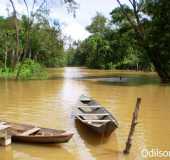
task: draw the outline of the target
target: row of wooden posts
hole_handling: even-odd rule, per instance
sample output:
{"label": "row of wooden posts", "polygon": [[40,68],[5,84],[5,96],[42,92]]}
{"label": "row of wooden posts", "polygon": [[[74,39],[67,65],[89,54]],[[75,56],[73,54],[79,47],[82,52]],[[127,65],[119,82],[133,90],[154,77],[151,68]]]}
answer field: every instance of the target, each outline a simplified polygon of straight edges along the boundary
{"label": "row of wooden posts", "polygon": [[[141,102],[141,98],[138,97],[137,100],[135,108],[133,113],[131,125],[128,137],[127,139],[125,148],[123,152],[124,154],[128,154],[130,151],[132,144],[132,138],[135,130],[135,126],[137,125],[138,114],[140,107]],[[7,125],[0,124],[0,145],[5,146],[9,145],[10,143],[11,145],[11,136],[7,134],[7,129],[11,126]]]}

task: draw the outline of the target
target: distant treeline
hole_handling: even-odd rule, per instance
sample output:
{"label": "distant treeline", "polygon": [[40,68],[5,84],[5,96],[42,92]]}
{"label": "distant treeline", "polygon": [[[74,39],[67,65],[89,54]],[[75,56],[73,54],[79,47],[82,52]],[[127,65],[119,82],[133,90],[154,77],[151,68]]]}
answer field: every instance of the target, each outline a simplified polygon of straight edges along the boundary
{"label": "distant treeline", "polygon": [[132,69],[146,71],[151,71],[155,70],[158,74],[163,82],[169,82],[170,80],[170,23],[170,2],[165,0],[140,1],[136,0],[134,1],[130,1],[131,7],[122,4],[121,0],[117,0],[119,7],[115,8],[110,14],[110,18],[109,19],[105,17],[99,12],[92,20],[91,24],[85,28],[92,34],[82,42],[75,42],[73,46],[68,49],[68,65],[86,66],[90,68],[109,69],[115,68],[118,69]]}
{"label": "distant treeline", "polygon": [[123,17],[121,13],[120,8],[117,8],[111,12],[111,18],[110,20],[104,17],[101,13],[97,13],[97,14],[93,19],[91,24],[85,28],[92,34],[88,38],[81,42],[75,42],[73,46],[68,51],[68,65],[82,66],[80,65],[86,66],[90,68],[107,69],[113,69],[111,68],[122,69],[145,70],[152,71],[153,67],[148,57],[144,52],[137,44],[135,40],[135,34],[133,30],[129,25],[125,17]]}

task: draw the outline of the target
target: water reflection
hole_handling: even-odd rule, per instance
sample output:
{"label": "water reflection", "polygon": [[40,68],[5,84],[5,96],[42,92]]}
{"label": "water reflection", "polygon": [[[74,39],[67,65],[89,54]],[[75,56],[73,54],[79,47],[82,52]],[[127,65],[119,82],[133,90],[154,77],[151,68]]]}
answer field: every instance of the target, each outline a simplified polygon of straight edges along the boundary
{"label": "water reflection", "polygon": [[89,150],[86,146],[83,139],[82,139],[77,131],[72,114],[73,112],[73,108],[77,101],[80,95],[84,93],[87,94],[88,94],[87,88],[86,87],[83,83],[79,81],[79,82],[72,80],[76,77],[81,77],[81,73],[79,68],[69,69],[71,68],[65,68],[64,73],[64,77],[63,88],[61,94],[61,99],[63,103],[62,105],[64,110],[64,114],[68,116],[67,117],[68,129],[72,130],[74,132],[73,141],[71,145],[74,147],[74,152],[75,150],[78,154],[78,159],[87,160],[93,160],[94,158],[89,151]]}
{"label": "water reflection", "polygon": [[[87,144],[91,145],[96,146],[104,144],[108,142],[110,138],[108,136],[102,135],[97,134],[91,130],[89,130],[89,128],[81,123],[82,122],[76,121],[75,122],[76,128],[78,131],[78,132],[82,139],[84,139]],[[116,141],[116,137],[113,133],[113,135],[112,135],[113,141]],[[113,136],[114,135],[114,139]]]}
{"label": "water reflection", "polygon": [[[61,145],[51,144],[42,145],[20,144],[15,144],[14,151],[14,159],[25,159],[45,160],[66,159],[64,160],[74,159],[76,158],[73,154],[66,149],[64,149]],[[47,154],[50,153],[52,154]]]}
{"label": "water reflection", "polygon": [[[32,81],[6,81],[0,80],[0,119],[16,122],[28,123],[51,128],[73,130],[75,134],[69,143],[60,145],[47,145],[41,146],[37,145],[15,144],[6,148],[0,147],[0,160],[18,160],[22,159],[51,160],[59,159],[72,160],[127,160],[148,160],[141,157],[140,151],[144,148],[158,148],[161,150],[169,150],[170,146],[168,138],[170,134],[170,129],[169,125],[170,117],[170,85],[161,85],[158,83],[152,83],[151,81],[155,79],[155,75],[144,73],[109,71],[104,71],[92,70],[81,68],[65,68],[63,69],[52,69],[51,74],[55,77],[66,77],[52,80]],[[120,126],[109,138],[102,137],[98,137],[85,128],[80,124],[75,124],[73,119],[71,117],[72,110],[77,101],[78,97],[83,93],[95,98],[98,102],[104,106],[118,119]],[[122,154],[129,130],[132,114],[137,96],[141,96],[142,100],[141,110],[139,116],[139,123],[137,126],[134,137],[132,149],[130,155],[126,156]],[[98,77],[113,77],[113,75],[118,77],[121,75],[134,80],[129,83],[100,82],[91,79]],[[136,78],[143,82],[141,83],[134,83]],[[88,81],[87,77],[92,77]],[[150,82],[146,82],[149,78]]]}
{"label": "water reflection", "polygon": [[5,147],[1,147],[0,150],[0,159],[3,160],[13,160],[13,155],[12,146],[9,146]]}
{"label": "water reflection", "polygon": [[[48,160],[63,159],[68,160],[73,159],[73,160],[77,158],[71,153],[64,149],[63,148],[61,145],[43,145],[19,144],[12,144],[11,146],[3,147],[0,148],[0,159],[3,160],[40,160]],[[48,154],[49,152],[54,154]]]}

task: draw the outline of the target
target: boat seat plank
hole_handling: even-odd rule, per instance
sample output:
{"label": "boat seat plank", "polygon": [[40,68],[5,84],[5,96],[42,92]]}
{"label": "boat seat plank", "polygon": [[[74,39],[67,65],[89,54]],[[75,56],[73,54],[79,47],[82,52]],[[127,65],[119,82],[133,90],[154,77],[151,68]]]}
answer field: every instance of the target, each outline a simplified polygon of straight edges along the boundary
{"label": "boat seat plank", "polygon": [[86,107],[82,107],[80,108],[79,106],[79,110],[80,110],[85,113],[89,113],[94,111],[95,109],[94,108]]}
{"label": "boat seat plank", "polygon": [[85,107],[79,107],[79,111],[80,109],[82,112],[89,113],[97,110],[101,107],[95,107],[87,106]]}
{"label": "boat seat plank", "polygon": [[82,120],[83,122],[87,122],[91,123],[92,122],[97,123],[110,122],[112,120]]}
{"label": "boat seat plank", "polygon": [[82,99],[79,101],[84,102],[90,102],[92,100],[87,98],[85,99],[86,98]]}
{"label": "boat seat plank", "polygon": [[27,136],[36,132],[40,130],[41,129],[36,127],[31,129],[30,129],[20,134],[20,135],[25,136]]}
{"label": "boat seat plank", "polygon": [[77,106],[80,108],[101,108],[101,106],[99,105],[93,105],[85,106],[81,105],[83,106]]}
{"label": "boat seat plank", "polygon": [[83,113],[78,113],[77,116],[87,116],[85,115],[90,116],[102,116],[111,115],[107,113],[93,113],[85,114],[87,113],[81,114]]}
{"label": "boat seat plank", "polygon": [[6,129],[10,127],[10,125],[0,125],[0,130],[2,130]]}
{"label": "boat seat plank", "polygon": [[80,96],[80,101],[91,101],[91,98],[83,95]]}
{"label": "boat seat plank", "polygon": [[83,117],[83,120],[88,120],[86,119],[93,120],[98,120],[100,118],[98,116],[94,115],[89,116],[87,115],[79,115],[80,118],[81,116],[81,120]]}

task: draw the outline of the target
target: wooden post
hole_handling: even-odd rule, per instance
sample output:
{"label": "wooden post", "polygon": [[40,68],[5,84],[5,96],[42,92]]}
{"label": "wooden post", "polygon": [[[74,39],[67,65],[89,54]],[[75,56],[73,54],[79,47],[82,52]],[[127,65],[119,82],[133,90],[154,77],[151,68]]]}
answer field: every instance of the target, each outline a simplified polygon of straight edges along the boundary
{"label": "wooden post", "polygon": [[0,132],[0,146],[6,146],[10,144],[11,144],[11,136],[7,134],[7,132],[8,131],[4,130]]}
{"label": "wooden post", "polygon": [[126,144],[126,146],[123,152],[124,154],[128,154],[130,151],[130,150],[132,143],[132,137],[134,133],[135,129],[135,127],[137,124],[138,114],[140,107],[141,102],[141,98],[139,97],[138,96],[137,100],[134,112],[133,111],[133,116],[131,124],[131,126],[128,137]]}
{"label": "wooden post", "polygon": [[7,130],[10,126],[9,125],[5,125],[4,122],[1,122],[0,127],[0,145],[5,146],[9,145],[10,143],[11,145],[11,137],[12,136],[8,135]]}

